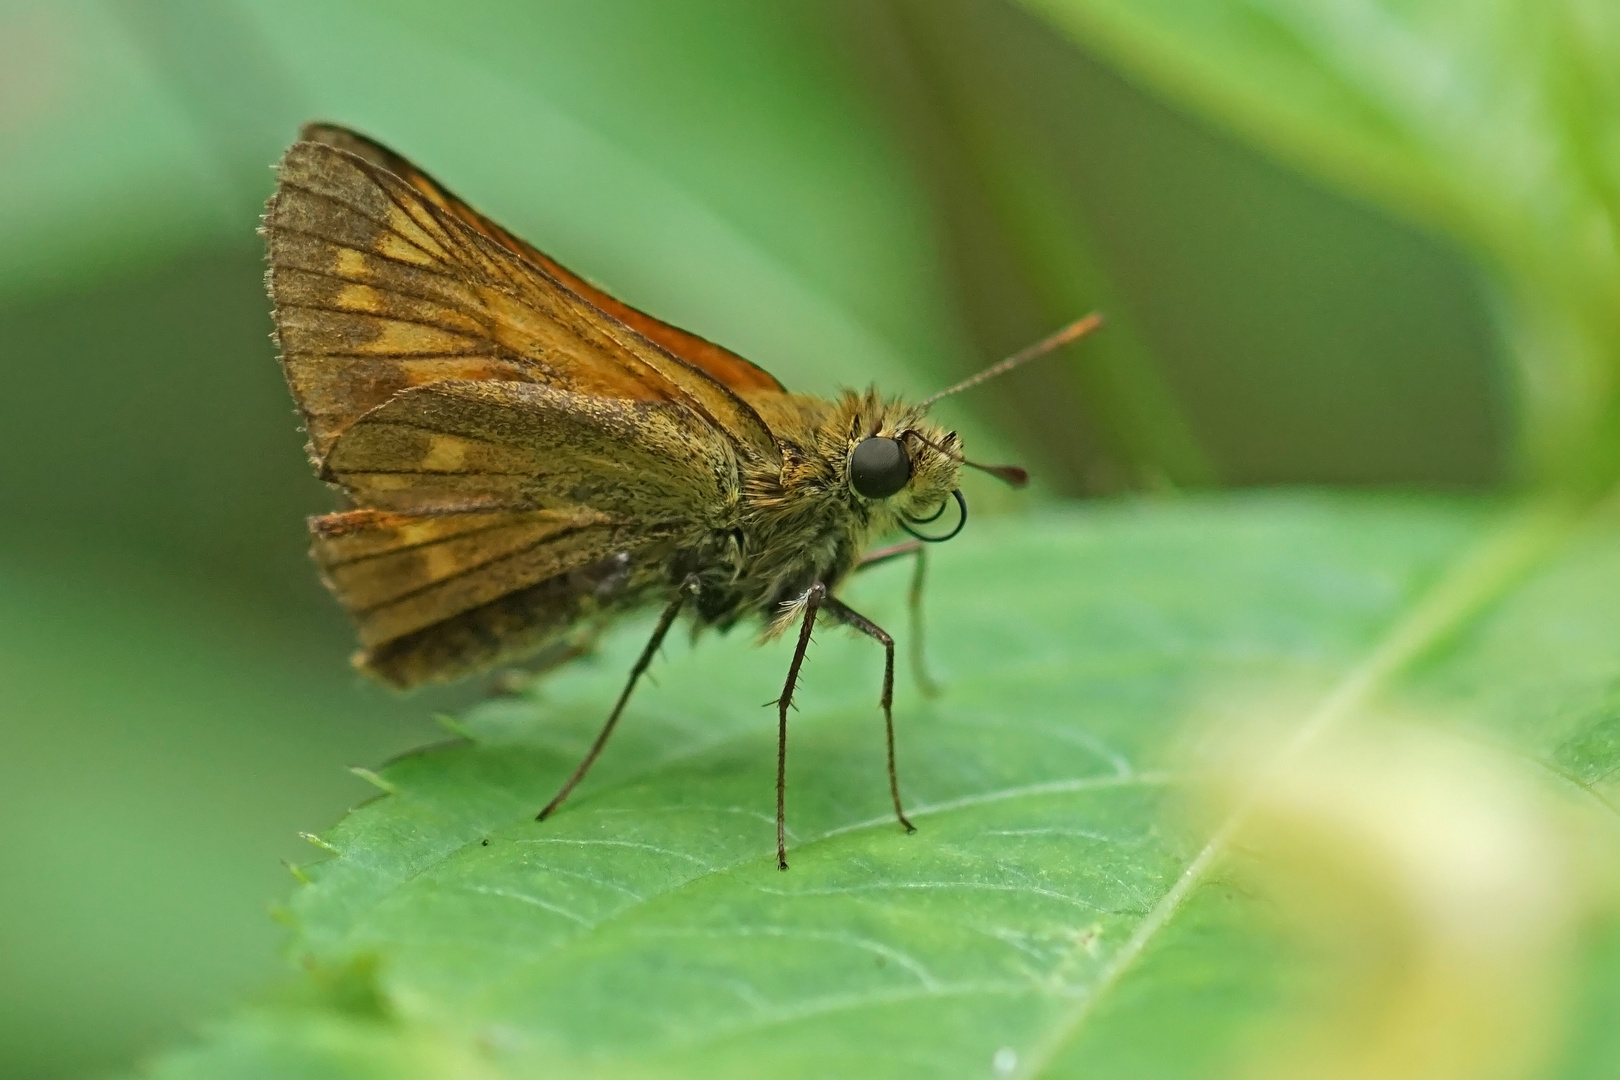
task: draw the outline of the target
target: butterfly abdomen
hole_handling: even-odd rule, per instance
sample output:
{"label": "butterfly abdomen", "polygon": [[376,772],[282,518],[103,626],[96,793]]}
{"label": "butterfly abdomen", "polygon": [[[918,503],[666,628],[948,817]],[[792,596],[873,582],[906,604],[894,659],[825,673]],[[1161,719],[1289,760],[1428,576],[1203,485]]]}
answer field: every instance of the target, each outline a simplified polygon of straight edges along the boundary
{"label": "butterfly abdomen", "polygon": [[355,657],[356,667],[400,689],[436,681],[444,681],[528,658],[549,644],[565,637],[571,629],[591,624],[598,628],[615,614],[641,606],[651,593],[660,592],[655,575],[637,571],[622,553],[502,595],[486,603],[436,623],[359,651]]}

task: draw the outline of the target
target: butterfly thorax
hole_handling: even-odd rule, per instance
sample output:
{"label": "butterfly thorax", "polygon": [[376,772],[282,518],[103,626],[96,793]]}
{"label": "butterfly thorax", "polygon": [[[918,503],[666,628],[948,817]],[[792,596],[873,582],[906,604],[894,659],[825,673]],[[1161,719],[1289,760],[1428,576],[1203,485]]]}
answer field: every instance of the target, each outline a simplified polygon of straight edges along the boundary
{"label": "butterfly thorax", "polygon": [[[706,566],[695,607],[700,622],[727,626],[752,613],[764,618],[768,635],[777,633],[804,594],[817,581],[835,590],[874,541],[897,528],[899,514],[926,518],[941,506],[957,483],[958,462],[933,447],[958,452],[956,436],[923,421],[920,411],[897,400],[884,400],[871,391],[846,391],[836,400],[785,394],[758,395],[750,400],[783,448],[778,462],[741,461],[737,523],[725,536],[708,538],[701,553],[679,563]],[[849,462],[855,446],[870,436],[897,437],[911,430],[923,438],[906,442],[911,455],[911,479],[903,489],[886,499],[864,499],[849,484]],[[716,550],[724,548],[731,557],[716,560]]]}

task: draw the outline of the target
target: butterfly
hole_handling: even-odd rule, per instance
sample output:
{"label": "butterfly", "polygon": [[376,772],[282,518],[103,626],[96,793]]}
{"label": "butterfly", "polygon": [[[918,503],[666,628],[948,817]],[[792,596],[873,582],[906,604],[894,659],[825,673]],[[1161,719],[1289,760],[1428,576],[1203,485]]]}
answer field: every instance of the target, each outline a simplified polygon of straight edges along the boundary
{"label": "butterfly", "polygon": [[[777,861],[786,870],[785,775],[788,714],[812,629],[825,617],[875,639],[886,652],[881,696],[890,793],[897,820],[908,832],[894,761],[894,639],[837,597],[838,586],[859,569],[906,556],[914,558],[912,611],[920,604],[924,544],[954,537],[967,520],[958,471],[967,465],[1022,485],[1023,469],[970,463],[956,434],[926,420],[932,402],[1082,336],[1101,323],[1095,313],[969,380],[917,404],[853,390],[831,399],[794,394],[754,363],[613,298],[475,211],[403,157],[345,127],[311,123],[283,156],[263,221],[279,358],[308,435],[308,454],[320,478],[340,490],[349,508],[310,519],[312,554],[324,581],[357,625],[357,668],[396,688],[455,679],[539,654],[564,657],[578,651],[577,639],[627,612],[656,607],[656,626],[591,749],[538,818],[555,812],[597,759],[666,634],[684,613],[701,629],[762,619],[766,638],[799,628],[778,710]],[[956,525],[943,534],[920,531],[955,505]],[[873,542],[897,530],[913,539],[872,550]]]}

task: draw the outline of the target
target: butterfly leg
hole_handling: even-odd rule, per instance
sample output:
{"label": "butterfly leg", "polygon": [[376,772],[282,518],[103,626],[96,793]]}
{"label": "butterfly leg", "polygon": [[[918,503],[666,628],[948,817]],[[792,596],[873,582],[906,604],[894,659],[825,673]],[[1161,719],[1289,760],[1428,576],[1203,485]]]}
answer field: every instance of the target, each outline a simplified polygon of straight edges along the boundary
{"label": "butterfly leg", "polygon": [[925,697],[936,697],[940,692],[939,684],[929,675],[925,660],[922,601],[926,572],[926,549],[922,541],[912,540],[876,550],[867,555],[854,568],[858,571],[911,554],[915,558],[908,596],[909,641],[908,658],[918,690]]}
{"label": "butterfly leg", "polygon": [[825,603],[837,603],[828,599],[826,585],[817,581],[805,594],[803,600],[804,613],[801,628],[782,694],[778,701],[779,719],[776,792],[777,851],[779,870],[788,869],[785,853],[785,779],[787,727],[788,713],[797,681],[812,633],[818,609]]}
{"label": "butterfly leg", "polygon": [[834,618],[880,642],[885,647],[885,670],[880,704],[885,722],[887,769],[892,802],[897,819],[909,834],[917,830],[904,813],[899,790],[895,758],[894,728],[892,718],[892,705],[894,674],[894,644],[892,636],[872,622],[835,598],[828,598],[824,605]]}
{"label": "butterfly leg", "polygon": [[537,815],[537,820],[544,820],[558,808],[582,779],[601,752],[617,723],[639,678],[647,669],[690,594],[695,593],[697,584],[695,576],[689,576],[674,599],[662,613],[652,635],[633,668],[627,682],[607,720],[584,758],[553,798]]}

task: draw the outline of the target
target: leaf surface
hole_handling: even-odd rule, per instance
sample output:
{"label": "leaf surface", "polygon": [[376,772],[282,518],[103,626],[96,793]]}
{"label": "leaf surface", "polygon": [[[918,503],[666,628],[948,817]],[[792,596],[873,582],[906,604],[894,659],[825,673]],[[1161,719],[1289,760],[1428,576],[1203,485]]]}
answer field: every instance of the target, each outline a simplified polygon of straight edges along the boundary
{"label": "leaf surface", "polygon": [[[646,627],[616,633],[602,655],[544,682],[537,698],[489,701],[464,721],[468,739],[400,759],[379,771],[384,793],[321,838],[337,854],[310,867],[292,902],[293,951],[308,973],[297,1001],[264,1006],[220,1027],[205,1045],[162,1061],[156,1076],[755,1076],[1220,1075],[1310,969],[1233,877],[1207,830],[1165,810],[1183,788],[1185,720],[1211,694],[1232,686],[1284,686],[1315,701],[1296,724],[1381,696],[1432,705],[1613,805],[1620,759],[1612,715],[1620,542],[1557,511],[1502,518],[1493,507],[1431,500],[1291,495],[1051,511],[1029,519],[984,522],[937,554],[930,597],[930,653],[949,689],[928,701],[903,686],[897,711],[902,787],[919,833],[904,836],[887,810],[876,694],[881,658],[868,641],[820,631],[789,736],[789,872],[772,860],[773,699],[787,661],[783,644],[755,650],[742,634],[669,648],[595,771],[555,818],[532,820],[594,734]],[[885,568],[848,590],[850,603],[898,631],[903,625],[904,571]],[[1600,968],[1590,994],[1611,993],[1620,968]]]}

